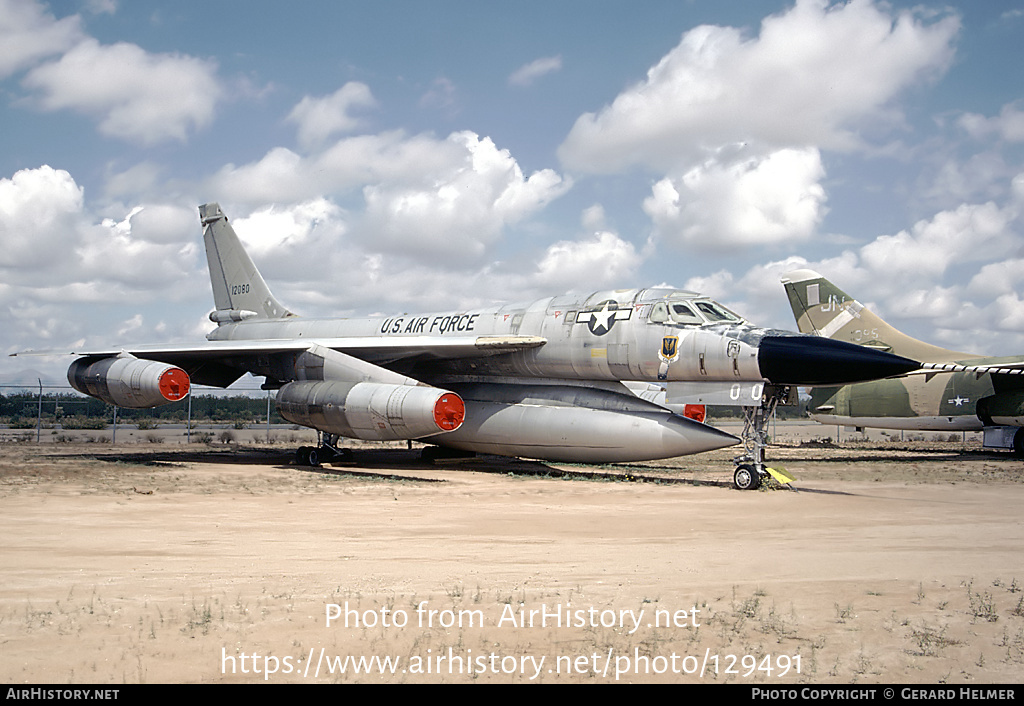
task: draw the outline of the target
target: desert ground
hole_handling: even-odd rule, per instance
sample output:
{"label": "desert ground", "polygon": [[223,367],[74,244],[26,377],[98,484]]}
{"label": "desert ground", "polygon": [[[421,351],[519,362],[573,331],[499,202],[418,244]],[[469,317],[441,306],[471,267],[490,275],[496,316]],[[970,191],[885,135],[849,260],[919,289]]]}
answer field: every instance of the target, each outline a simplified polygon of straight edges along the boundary
{"label": "desert ground", "polygon": [[355,460],[312,469],[291,464],[293,446],[313,440],[298,432],[249,430],[185,445],[180,430],[156,434],[119,428],[115,445],[105,436],[47,434],[43,444],[10,435],[0,446],[0,681],[5,683],[478,682],[606,683],[661,682],[789,685],[799,683],[1021,683],[1024,671],[1024,463],[1006,454],[982,452],[974,436],[925,440],[845,433],[837,447],[834,428],[779,423],[768,458],[798,478],[791,487],[738,492],[730,484],[734,450],[628,466],[582,467],[489,457],[427,462],[401,444],[355,446]]}

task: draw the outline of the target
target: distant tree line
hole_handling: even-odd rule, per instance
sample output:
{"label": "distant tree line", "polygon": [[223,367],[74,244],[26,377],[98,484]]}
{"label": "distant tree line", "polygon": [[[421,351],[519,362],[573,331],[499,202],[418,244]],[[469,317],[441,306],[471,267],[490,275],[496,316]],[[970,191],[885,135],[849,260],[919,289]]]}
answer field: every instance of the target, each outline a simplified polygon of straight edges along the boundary
{"label": "distant tree line", "polygon": [[[191,421],[258,423],[266,423],[267,402],[266,397],[195,395],[191,398]],[[83,420],[95,420],[109,423],[113,417],[113,406],[96,399],[68,393],[43,394],[42,415],[44,423],[59,424],[66,420],[71,423],[83,424]],[[11,425],[30,419],[34,428],[39,411],[39,394],[26,392],[0,396],[0,423]],[[152,420],[156,422],[185,422],[188,418],[188,399],[149,409],[137,409],[117,408],[118,422],[134,423],[141,420]],[[287,423],[277,412],[272,400],[270,407],[272,424]]]}

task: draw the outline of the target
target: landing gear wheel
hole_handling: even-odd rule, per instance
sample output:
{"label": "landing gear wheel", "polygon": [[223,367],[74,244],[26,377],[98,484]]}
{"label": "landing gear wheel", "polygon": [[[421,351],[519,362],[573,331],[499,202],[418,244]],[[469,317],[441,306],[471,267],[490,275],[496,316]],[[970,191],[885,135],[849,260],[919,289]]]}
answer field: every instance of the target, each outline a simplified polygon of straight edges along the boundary
{"label": "landing gear wheel", "polygon": [[744,464],[737,467],[734,473],[734,487],[739,490],[755,490],[759,488],[761,484],[761,478],[760,474],[754,465],[748,464]]}
{"label": "landing gear wheel", "polygon": [[1021,428],[1015,433],[1013,441],[1013,452],[1016,458],[1024,458],[1024,428]]}
{"label": "landing gear wheel", "polygon": [[297,465],[306,466],[319,467],[320,455],[319,449],[315,447],[303,446],[296,451],[295,461]]}

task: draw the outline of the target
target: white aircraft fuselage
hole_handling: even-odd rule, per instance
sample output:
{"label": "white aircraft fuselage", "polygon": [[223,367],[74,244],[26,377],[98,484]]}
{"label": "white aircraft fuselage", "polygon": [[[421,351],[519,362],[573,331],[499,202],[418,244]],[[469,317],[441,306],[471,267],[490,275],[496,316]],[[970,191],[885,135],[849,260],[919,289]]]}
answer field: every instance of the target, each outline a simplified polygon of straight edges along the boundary
{"label": "white aircraft fuselage", "polygon": [[265,377],[267,387],[277,389],[277,406],[283,417],[334,437],[369,439],[419,439],[450,448],[559,461],[618,462],[663,458],[736,444],[739,439],[632,394],[622,381],[656,382],[670,386],[682,383],[728,394],[740,386],[837,384],[886,377],[919,367],[914,361],[847,343],[756,327],[706,296],[668,288],[610,290],[545,298],[533,302],[424,314],[401,313],[361,318],[307,319],[293,315],[275,299],[216,203],[200,207],[216,310],[209,317],[219,325],[199,346],[149,346],[88,352],[71,366],[68,378],[77,389],[122,406],[153,406],[184,396],[191,382],[226,386],[246,372]]}

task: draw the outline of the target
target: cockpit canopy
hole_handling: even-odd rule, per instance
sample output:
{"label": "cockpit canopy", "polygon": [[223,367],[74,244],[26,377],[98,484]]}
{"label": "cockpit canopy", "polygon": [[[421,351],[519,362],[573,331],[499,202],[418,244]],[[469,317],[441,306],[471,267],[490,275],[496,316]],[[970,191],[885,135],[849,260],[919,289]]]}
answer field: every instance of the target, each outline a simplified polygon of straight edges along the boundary
{"label": "cockpit canopy", "polygon": [[[743,318],[709,297],[696,292],[665,287],[607,290],[597,292],[588,297],[584,303],[584,307],[598,307],[607,302],[614,302],[613,308],[623,309],[632,308],[648,311],[647,320],[651,323],[673,325],[691,325],[696,326],[719,323],[734,324],[747,323]],[[571,306],[577,302],[570,301],[570,297],[552,299],[548,310],[553,310]]]}
{"label": "cockpit canopy", "polygon": [[722,305],[708,298],[691,296],[686,298],[681,298],[670,297],[654,304],[648,318],[650,323],[692,325],[702,325],[712,323],[744,323],[742,318]]}

